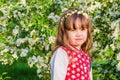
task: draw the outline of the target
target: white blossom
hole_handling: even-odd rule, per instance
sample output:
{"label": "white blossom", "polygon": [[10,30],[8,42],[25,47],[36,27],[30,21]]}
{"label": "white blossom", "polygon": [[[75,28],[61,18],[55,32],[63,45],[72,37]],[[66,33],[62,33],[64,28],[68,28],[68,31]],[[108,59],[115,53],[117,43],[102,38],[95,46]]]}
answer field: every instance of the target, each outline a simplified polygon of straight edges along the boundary
{"label": "white blossom", "polygon": [[118,71],[120,71],[120,61],[116,66]]}
{"label": "white blossom", "polygon": [[57,14],[56,16],[53,12],[49,14],[48,18],[51,19],[55,22],[57,22],[60,18]]}
{"label": "white blossom", "polygon": [[116,25],[116,22],[112,22],[111,25],[111,29],[114,29]]}
{"label": "white blossom", "polygon": [[110,0],[111,4],[113,1],[114,0]]}
{"label": "white blossom", "polygon": [[40,79],[43,75],[42,74],[38,74],[38,76]]}
{"label": "white blossom", "polygon": [[113,50],[115,50],[115,46],[116,45],[112,44],[110,45]]}
{"label": "white blossom", "polygon": [[26,0],[20,0],[20,4],[26,5]]}
{"label": "white blossom", "polygon": [[53,12],[49,14],[48,18],[50,18],[54,17],[54,13]]}
{"label": "white blossom", "polygon": [[35,56],[33,56],[32,59],[34,62],[34,63],[38,62],[37,57]]}
{"label": "white blossom", "polygon": [[38,74],[42,71],[41,70],[39,67],[37,70],[37,74]]}
{"label": "white blossom", "polygon": [[50,44],[55,42],[55,38],[56,39],[54,36],[50,36],[48,39]]}
{"label": "white blossom", "polygon": [[15,28],[13,30],[13,35],[17,35],[19,32],[19,26],[15,26]]}
{"label": "white blossom", "polygon": [[14,10],[13,12],[14,16],[17,12],[17,10]]}
{"label": "white blossom", "polygon": [[33,67],[34,63],[33,65],[32,60],[30,56],[28,59],[28,65],[31,67]]}
{"label": "white blossom", "polygon": [[6,45],[5,49],[0,52],[0,55],[3,55],[4,53],[9,51],[9,47],[7,46]]}
{"label": "white blossom", "polygon": [[48,51],[50,47],[50,44],[49,44],[45,46],[45,50]]}
{"label": "white blossom", "polygon": [[116,47],[120,49],[120,42],[118,42],[116,46],[118,46]]}
{"label": "white blossom", "polygon": [[113,36],[116,38],[114,39],[118,39],[119,31],[119,26],[116,26],[115,30],[113,34]]}
{"label": "white blossom", "polygon": [[22,45],[20,44],[25,42],[25,39],[21,38],[18,38],[16,41],[16,45],[18,46]]}
{"label": "white blossom", "polygon": [[44,66],[44,61],[43,57],[39,56],[37,56],[38,64],[39,62],[40,66]]}
{"label": "white blossom", "polygon": [[90,5],[92,6],[88,7],[88,11],[93,11],[98,8],[101,8],[101,6],[100,2],[95,2],[95,5]]}
{"label": "white blossom", "polygon": [[120,60],[120,53],[118,53],[117,56],[117,60]]}
{"label": "white blossom", "polygon": [[35,65],[37,61],[37,57],[33,55],[33,56],[28,58],[28,63],[30,67],[33,67],[34,63]]}
{"label": "white blossom", "polygon": [[62,4],[64,3],[60,0],[58,0],[57,2],[58,4]]}
{"label": "white blossom", "polygon": [[112,36],[116,38],[114,39],[118,39],[119,34],[120,30],[120,26],[119,22],[120,24],[120,19],[117,20],[112,22],[111,24],[111,28],[114,29],[113,35]]}
{"label": "white blossom", "polygon": [[94,28],[94,33],[99,33],[100,31],[97,27],[95,30]]}
{"label": "white blossom", "polygon": [[36,31],[34,30],[32,30],[30,34],[32,37],[34,35]]}
{"label": "white blossom", "polygon": [[41,67],[47,67],[47,64],[46,66],[45,61],[43,57],[39,56],[33,56],[28,58],[28,63],[30,67],[31,67],[36,64],[36,66],[39,70]]}
{"label": "white blossom", "polygon": [[39,39],[40,38],[28,38],[28,41],[30,45],[34,45]]}
{"label": "white blossom", "polygon": [[12,36],[6,36],[8,37],[6,38],[11,40],[12,38]]}
{"label": "white blossom", "polygon": [[0,42],[0,47],[5,47],[6,45],[5,44]]}
{"label": "white blossom", "polygon": [[12,53],[13,59],[14,57],[17,61],[18,57],[16,51],[13,55]]}
{"label": "white blossom", "polygon": [[87,0],[78,0],[78,2],[85,2]]}
{"label": "white blossom", "polygon": [[6,6],[0,8],[0,12],[1,10],[4,15],[5,18],[6,16],[6,19],[9,14],[9,11],[8,11],[10,7],[7,6],[5,7]]}
{"label": "white blossom", "polygon": [[17,48],[15,47],[10,49],[10,53],[17,53]]}
{"label": "white blossom", "polygon": [[21,53],[20,56],[23,57],[27,56],[28,50],[28,48],[24,49],[21,49]]}
{"label": "white blossom", "polygon": [[16,35],[18,34],[19,30],[17,29],[13,29],[13,34]]}
{"label": "white blossom", "polygon": [[[50,56],[45,56],[45,58],[44,63],[48,63],[49,59],[48,57]],[[50,54],[51,54],[51,53],[50,52]]]}
{"label": "white blossom", "polygon": [[98,45],[96,40],[93,44],[94,47],[97,47]]}

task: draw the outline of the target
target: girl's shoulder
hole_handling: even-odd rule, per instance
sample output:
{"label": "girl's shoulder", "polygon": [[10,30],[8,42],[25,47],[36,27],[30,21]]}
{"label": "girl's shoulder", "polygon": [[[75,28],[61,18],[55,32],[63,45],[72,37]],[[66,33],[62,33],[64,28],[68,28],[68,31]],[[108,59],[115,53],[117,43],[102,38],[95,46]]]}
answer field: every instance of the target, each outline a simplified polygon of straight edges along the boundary
{"label": "girl's shoulder", "polygon": [[66,51],[61,47],[63,46],[60,46],[60,47],[56,49],[53,53],[52,58],[55,58],[65,60],[67,59],[68,61],[68,55]]}
{"label": "girl's shoulder", "polygon": [[61,47],[63,46],[60,46],[60,47],[56,49],[53,53],[53,55],[57,55],[55,54],[62,55],[67,55],[66,51]]}
{"label": "girl's shoulder", "polygon": [[60,47],[56,49],[53,53],[51,60],[51,62],[54,62],[56,59],[56,63],[57,62],[61,61],[59,62],[65,62],[67,65],[69,60],[68,57],[68,56],[65,50],[61,47]]}

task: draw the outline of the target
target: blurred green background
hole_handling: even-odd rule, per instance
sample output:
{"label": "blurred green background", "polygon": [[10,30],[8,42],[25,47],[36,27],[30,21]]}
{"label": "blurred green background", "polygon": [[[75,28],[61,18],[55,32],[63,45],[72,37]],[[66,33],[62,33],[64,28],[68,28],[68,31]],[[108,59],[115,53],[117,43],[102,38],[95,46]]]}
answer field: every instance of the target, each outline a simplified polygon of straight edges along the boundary
{"label": "blurred green background", "polygon": [[50,80],[50,72],[49,63],[51,56],[52,48],[54,44],[56,33],[56,28],[58,24],[58,20],[59,20],[62,13],[63,12],[69,8],[81,8],[86,11],[87,11],[91,18],[93,25],[93,33],[94,43],[93,48],[90,53],[91,55],[92,60],[93,76],[93,80],[120,80],[120,0],[0,0],[0,80]]}

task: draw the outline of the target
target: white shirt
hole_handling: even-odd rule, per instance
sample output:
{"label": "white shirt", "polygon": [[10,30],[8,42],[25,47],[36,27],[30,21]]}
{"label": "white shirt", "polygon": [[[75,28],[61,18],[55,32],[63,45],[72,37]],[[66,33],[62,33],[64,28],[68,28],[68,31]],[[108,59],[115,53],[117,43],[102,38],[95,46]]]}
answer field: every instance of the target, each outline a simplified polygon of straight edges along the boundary
{"label": "white shirt", "polygon": [[[66,75],[67,71],[67,67],[69,62],[68,56],[65,50],[64,51],[61,47],[59,48],[54,52],[50,62],[51,72],[51,80],[65,80]],[[90,77],[91,75],[91,80],[92,80],[92,69],[91,67]]]}

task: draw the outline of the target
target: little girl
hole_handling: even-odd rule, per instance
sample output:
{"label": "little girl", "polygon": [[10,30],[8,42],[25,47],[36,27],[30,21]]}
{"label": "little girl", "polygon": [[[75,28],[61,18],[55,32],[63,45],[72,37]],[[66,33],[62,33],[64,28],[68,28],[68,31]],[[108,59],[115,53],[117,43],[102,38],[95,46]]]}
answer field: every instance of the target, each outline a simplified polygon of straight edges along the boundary
{"label": "little girl", "polygon": [[59,23],[57,35],[56,42],[56,46],[51,59],[51,80],[92,80],[91,61],[91,60],[88,53],[89,51],[92,47],[92,37],[91,35],[92,31],[92,27],[90,19],[88,15],[81,10],[77,9],[70,9],[66,11],[65,11],[61,18]]}

